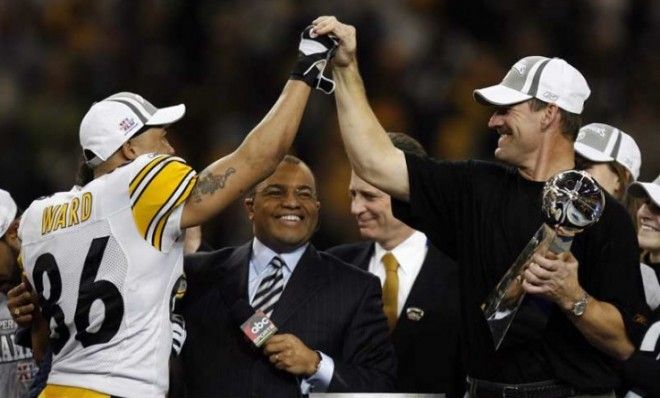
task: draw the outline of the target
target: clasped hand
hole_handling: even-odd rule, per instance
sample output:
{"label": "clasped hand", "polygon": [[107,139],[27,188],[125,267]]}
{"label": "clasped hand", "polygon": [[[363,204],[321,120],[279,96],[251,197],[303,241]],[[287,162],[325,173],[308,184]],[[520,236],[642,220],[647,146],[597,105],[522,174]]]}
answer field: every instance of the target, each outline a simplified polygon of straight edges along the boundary
{"label": "clasped hand", "polygon": [[308,377],[316,373],[319,362],[319,358],[317,353],[309,348],[298,338],[291,334],[276,334],[269,339],[264,346],[263,352],[275,367],[293,374]]}
{"label": "clasped hand", "polygon": [[35,317],[40,315],[38,304],[38,299],[35,293],[30,287],[29,283],[23,274],[23,280],[19,285],[10,290],[7,294],[7,305],[13,319],[20,327],[30,327]]}
{"label": "clasped hand", "polygon": [[574,256],[569,252],[557,254],[550,252],[543,254],[536,253],[533,257],[531,262],[523,274],[523,279],[522,286],[526,293],[537,295],[545,298],[557,304],[566,311],[571,310],[575,301],[581,297],[583,291],[578,280],[578,263]]}

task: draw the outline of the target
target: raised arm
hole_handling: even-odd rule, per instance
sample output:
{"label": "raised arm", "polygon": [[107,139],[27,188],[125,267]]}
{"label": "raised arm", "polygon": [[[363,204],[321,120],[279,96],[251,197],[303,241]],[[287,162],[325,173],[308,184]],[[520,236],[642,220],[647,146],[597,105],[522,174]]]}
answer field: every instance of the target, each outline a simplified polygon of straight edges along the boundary
{"label": "raised arm", "polygon": [[185,204],[181,221],[181,228],[199,225],[210,219],[244,193],[252,186],[268,176],[275,169],[290,147],[298,129],[311,89],[307,84],[301,81],[289,80],[277,101],[263,119],[247,136],[240,146],[232,153],[212,163],[199,174],[197,183]]}
{"label": "raised arm", "polygon": [[335,97],[341,134],[349,159],[356,174],[366,181],[393,196],[403,200],[409,200],[409,186],[406,162],[403,152],[394,147],[369,105],[363,82],[358,69],[356,54],[356,31],[354,27],[340,22],[333,16],[321,16],[313,22],[315,32],[320,35],[332,34],[340,41],[333,62],[333,73],[336,83]]}
{"label": "raised arm", "polygon": [[318,82],[326,63],[331,57],[335,42],[326,36],[320,37],[311,35],[311,26],[302,32],[299,48],[299,56],[291,74],[291,78],[286,84],[279,98],[263,119],[247,136],[241,145],[232,153],[214,162],[201,172],[193,189],[184,206],[181,222],[181,228],[199,225],[210,219],[253,186],[271,174],[289,149],[296,134],[312,87],[324,89]]}

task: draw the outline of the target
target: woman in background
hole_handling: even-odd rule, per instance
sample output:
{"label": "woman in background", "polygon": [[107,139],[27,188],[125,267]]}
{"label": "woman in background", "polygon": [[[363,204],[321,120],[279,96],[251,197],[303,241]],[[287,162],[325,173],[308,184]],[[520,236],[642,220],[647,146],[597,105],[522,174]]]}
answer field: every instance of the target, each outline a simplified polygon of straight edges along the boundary
{"label": "woman in background", "polygon": [[642,251],[641,260],[641,270],[647,304],[652,312],[649,321],[649,327],[644,336],[639,348],[624,364],[624,374],[629,384],[634,387],[626,394],[626,398],[641,397],[660,397],[660,236],[660,175],[651,183],[633,182],[628,190],[628,194],[643,201],[636,214],[637,219],[639,244]]}
{"label": "woman in background", "polygon": [[592,123],[581,128],[574,145],[576,162],[576,168],[589,172],[603,189],[623,203],[627,187],[639,177],[641,162],[641,152],[635,141],[631,136],[612,126],[601,123]]}

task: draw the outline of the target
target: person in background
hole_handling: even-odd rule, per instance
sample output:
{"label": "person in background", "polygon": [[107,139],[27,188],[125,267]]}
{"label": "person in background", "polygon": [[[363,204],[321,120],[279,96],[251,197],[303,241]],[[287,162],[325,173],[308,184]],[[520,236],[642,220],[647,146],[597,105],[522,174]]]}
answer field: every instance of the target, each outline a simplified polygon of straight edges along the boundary
{"label": "person in background", "polygon": [[[355,217],[363,242],[346,244],[330,248],[327,252],[348,263],[377,275],[381,281],[385,313],[388,319],[392,341],[397,355],[397,369],[396,388],[397,392],[420,393],[445,393],[450,397],[462,397],[465,390],[465,377],[460,356],[458,289],[457,264],[431,244],[425,234],[408,226],[394,217],[392,213],[390,196],[366,182],[352,172],[349,188],[351,199],[351,212]],[[424,148],[413,138],[403,133],[387,133],[394,145],[405,152],[426,156]]]}
{"label": "person in background", "polygon": [[642,252],[640,264],[647,304],[652,312],[647,330],[637,351],[625,362],[623,367],[626,380],[632,387],[626,398],[643,397],[660,397],[660,175],[652,182],[633,182],[627,190],[630,195],[643,201],[637,212],[638,236],[639,246]]}
{"label": "person in background", "polygon": [[629,135],[613,126],[601,123],[592,123],[581,128],[574,144],[576,168],[589,172],[594,178],[607,192],[623,203],[627,187],[639,177],[642,159],[640,150],[634,139]]}
{"label": "person in background", "polygon": [[19,219],[17,206],[11,196],[7,191],[0,189],[0,398],[28,398],[30,387],[37,372],[37,367],[33,359],[32,351],[17,344],[17,337],[18,323],[11,319],[13,315],[20,314],[15,307],[9,305],[7,295],[9,290],[21,283],[21,271],[18,258],[20,250],[20,242],[17,232],[19,224]]}

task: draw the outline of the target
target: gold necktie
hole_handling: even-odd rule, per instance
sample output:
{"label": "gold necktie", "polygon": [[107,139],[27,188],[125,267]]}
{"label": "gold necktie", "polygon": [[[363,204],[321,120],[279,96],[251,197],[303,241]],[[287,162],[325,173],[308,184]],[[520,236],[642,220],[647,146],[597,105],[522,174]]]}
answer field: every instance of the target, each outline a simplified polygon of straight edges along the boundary
{"label": "gold necktie", "polygon": [[383,308],[390,331],[394,329],[397,321],[398,307],[398,292],[399,282],[397,270],[398,270],[399,264],[394,255],[390,251],[383,256],[381,260],[384,265],[386,272],[386,276],[383,288]]}

